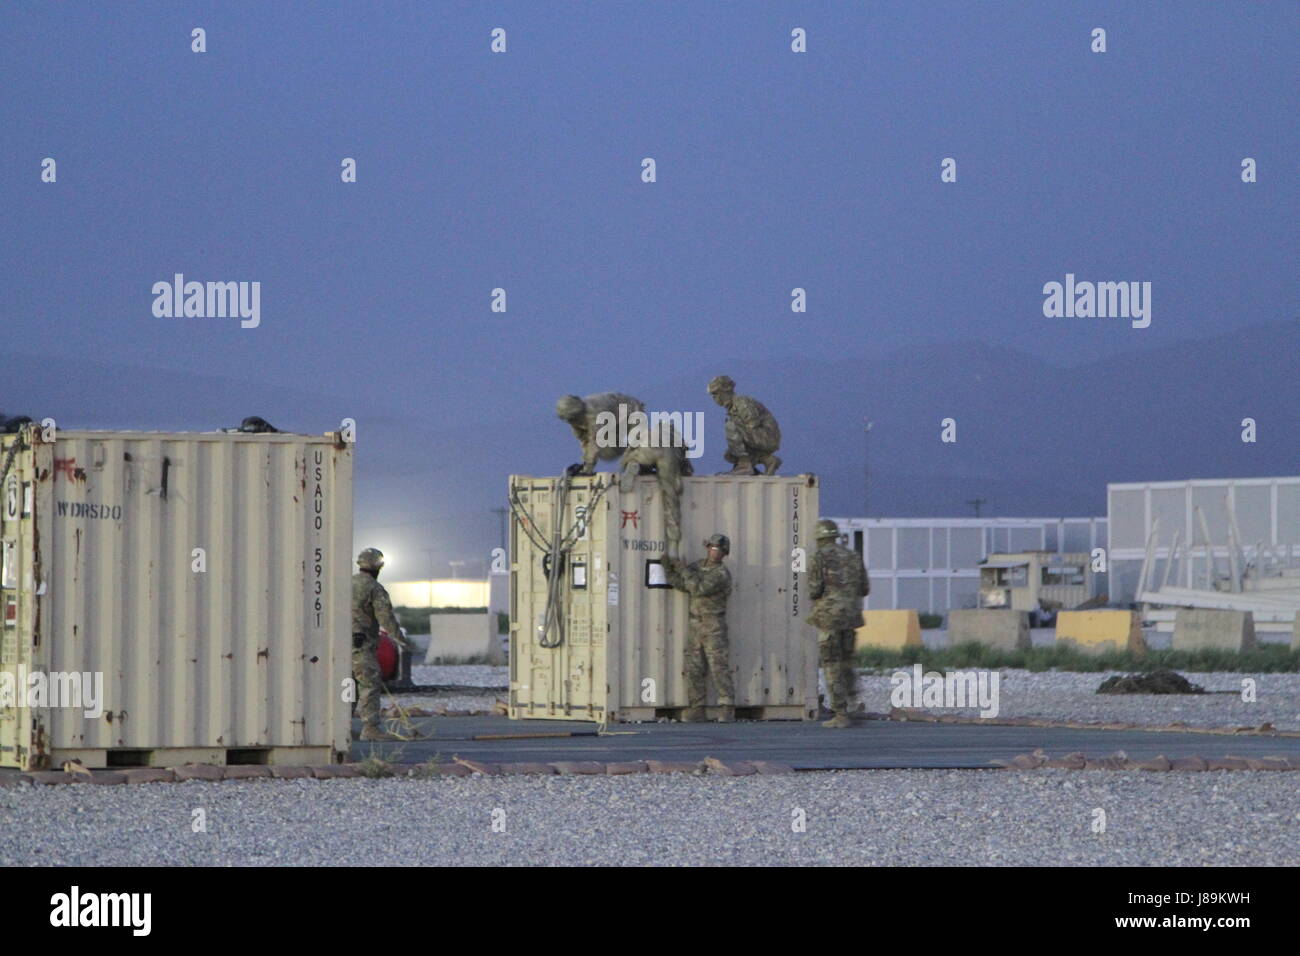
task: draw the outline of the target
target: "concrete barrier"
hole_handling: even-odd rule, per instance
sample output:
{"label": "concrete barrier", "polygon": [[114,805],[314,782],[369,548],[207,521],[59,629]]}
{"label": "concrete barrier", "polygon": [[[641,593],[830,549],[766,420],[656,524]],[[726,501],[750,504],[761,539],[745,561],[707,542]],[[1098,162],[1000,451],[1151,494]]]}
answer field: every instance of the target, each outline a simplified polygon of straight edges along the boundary
{"label": "concrete barrier", "polygon": [[1068,645],[1083,653],[1097,655],[1107,652],[1128,652],[1139,655],[1145,655],[1147,649],[1141,626],[1141,616],[1138,612],[1121,610],[1091,610],[1087,611],[1061,611],[1057,614],[1055,637],[1057,645]]}
{"label": "concrete barrier", "polygon": [[1256,646],[1256,637],[1252,612],[1199,608],[1179,608],[1176,613],[1175,624],[1171,645],[1174,650],[1189,651],[1212,649],[1234,651],[1253,650]]}
{"label": "concrete barrier", "polygon": [[1293,651],[1300,650],[1300,613],[1297,613],[1293,626],[1293,635],[1291,643],[1291,648]]}
{"label": "concrete barrier", "polygon": [[1012,651],[1031,648],[1030,632],[1027,612],[1004,609],[962,609],[949,611],[947,629],[951,646],[972,642],[999,649]]}
{"label": "concrete barrier", "polygon": [[479,657],[487,659],[489,663],[503,663],[500,637],[497,632],[497,615],[490,613],[444,613],[430,615],[430,637],[424,660],[427,665],[443,661]]}
{"label": "concrete barrier", "polygon": [[918,612],[914,610],[866,610],[862,612],[863,625],[855,630],[855,648],[872,647],[881,647],[895,650],[913,646],[920,647],[922,643]]}

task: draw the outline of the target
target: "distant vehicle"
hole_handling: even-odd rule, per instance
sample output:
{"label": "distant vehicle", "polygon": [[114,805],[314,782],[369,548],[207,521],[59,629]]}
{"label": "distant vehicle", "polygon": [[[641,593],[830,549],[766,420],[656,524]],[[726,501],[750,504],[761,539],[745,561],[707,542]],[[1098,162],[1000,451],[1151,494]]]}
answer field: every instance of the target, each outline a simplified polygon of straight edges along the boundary
{"label": "distant vehicle", "polygon": [[1089,553],[1030,552],[990,554],[980,566],[979,608],[1005,608],[1029,612],[1031,627],[1045,627],[1054,624],[1057,611],[1104,604],[1105,596],[1093,597],[1094,580]]}

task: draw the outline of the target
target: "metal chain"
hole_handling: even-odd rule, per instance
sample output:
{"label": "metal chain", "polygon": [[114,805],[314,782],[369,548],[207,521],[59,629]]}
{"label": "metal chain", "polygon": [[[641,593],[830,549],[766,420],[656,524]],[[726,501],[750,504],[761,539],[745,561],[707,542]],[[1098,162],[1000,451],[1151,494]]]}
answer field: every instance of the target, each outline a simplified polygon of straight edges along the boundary
{"label": "metal chain", "polygon": [[564,558],[589,526],[594,509],[614,481],[610,480],[597,485],[581,514],[564,535],[560,534],[572,476],[565,473],[555,488],[555,507],[553,539],[548,544],[537,531],[538,523],[519,497],[517,487],[511,486],[510,503],[512,512],[534,547],[546,554],[550,560],[550,573],[547,586],[547,601],[542,626],[542,632],[538,640],[539,646],[550,648],[559,647],[564,641],[564,622],[562,608],[561,570]]}
{"label": "metal chain", "polygon": [[562,543],[562,548],[565,552],[569,551],[585,531],[590,522],[593,510],[612,483],[612,480],[599,485],[584,508],[582,516],[577,519]]}
{"label": "metal chain", "polygon": [[[512,485],[509,500],[512,512],[527,536],[537,549],[550,553],[551,545],[536,532],[537,521],[519,497],[517,488]],[[582,516],[577,519],[561,541],[561,549],[567,552],[579,538],[589,523],[592,511],[611,485],[612,481],[598,485]],[[561,479],[565,492],[561,500],[567,499],[568,481],[567,476]]]}
{"label": "metal chain", "polygon": [[548,545],[536,532],[536,520],[519,498],[517,488],[512,485],[510,495],[510,504],[512,513],[520,526],[536,548],[543,551],[548,550]]}
{"label": "metal chain", "polygon": [[553,648],[560,646],[564,641],[565,624],[562,606],[562,570],[565,551],[561,531],[569,487],[570,477],[567,472],[560,478],[553,495],[553,540],[548,552],[550,563],[550,572],[547,579],[547,599],[538,643],[540,647]]}

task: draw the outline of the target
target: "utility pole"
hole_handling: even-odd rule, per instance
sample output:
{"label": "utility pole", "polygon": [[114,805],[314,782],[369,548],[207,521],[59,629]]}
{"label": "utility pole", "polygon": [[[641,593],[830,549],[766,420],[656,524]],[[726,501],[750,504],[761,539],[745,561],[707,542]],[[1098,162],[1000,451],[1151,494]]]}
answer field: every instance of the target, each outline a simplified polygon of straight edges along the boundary
{"label": "utility pole", "polygon": [[504,552],[506,545],[506,515],[510,512],[507,507],[502,506],[490,509],[499,516],[500,522],[500,546]]}
{"label": "utility pole", "polygon": [[864,484],[863,489],[864,501],[863,518],[869,517],[869,437],[874,423],[868,418],[864,416]]}
{"label": "utility pole", "polygon": [[988,500],[982,497],[978,497],[973,499],[968,499],[966,503],[973,506],[976,518],[980,518],[981,514],[982,505]]}
{"label": "utility pole", "polygon": [[428,548],[423,549],[427,557],[429,564],[428,564],[430,573],[429,578],[429,607],[433,607],[434,571],[433,555],[434,549]]}

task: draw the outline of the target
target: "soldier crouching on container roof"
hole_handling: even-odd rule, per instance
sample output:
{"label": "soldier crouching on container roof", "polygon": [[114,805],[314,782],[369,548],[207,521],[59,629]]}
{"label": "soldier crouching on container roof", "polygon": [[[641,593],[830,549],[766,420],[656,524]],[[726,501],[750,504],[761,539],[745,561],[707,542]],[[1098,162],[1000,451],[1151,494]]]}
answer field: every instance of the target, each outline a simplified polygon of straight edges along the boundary
{"label": "soldier crouching on container roof", "polygon": [[770,411],[755,398],[735,395],[735,383],[729,376],[719,375],[709,382],[708,391],[712,398],[728,412],[725,424],[727,450],[724,455],[725,460],[733,464],[732,470],[722,474],[757,475],[756,465],[763,465],[765,475],[775,475],[783,460],[774,454],[779,448],[781,440],[779,425]]}
{"label": "soldier crouching on container roof", "polygon": [[851,726],[850,712],[856,692],[856,673],[853,663],[856,628],[862,624],[861,598],[869,593],[869,580],[861,555],[838,543],[839,530],[835,522],[823,518],[816,525],[817,548],[808,568],[809,592],[816,605],[807,621],[819,630],[819,653],[834,716],[822,726],[837,729]]}
{"label": "soldier crouching on container roof", "polygon": [[[644,413],[644,405],[639,399],[620,393],[609,392],[589,395],[585,399],[575,395],[566,395],[557,400],[556,411],[558,417],[569,424],[581,447],[583,458],[582,463],[569,466],[568,474],[594,475],[598,460],[616,460],[627,450],[618,440],[618,422],[625,422],[633,411]],[[602,429],[602,423],[608,423],[608,427]],[[608,419],[601,419],[602,414],[608,415]]]}
{"label": "soldier crouching on container roof", "polygon": [[363,722],[360,739],[364,741],[401,740],[398,736],[384,731],[380,722],[381,673],[378,658],[379,630],[381,625],[396,643],[409,651],[409,647],[394,614],[388,593],[377,579],[384,562],[382,551],[367,547],[359,553],[356,560],[359,570],[352,578],[352,668],[357,687],[358,712]]}
{"label": "soldier crouching on container roof", "polygon": [[708,678],[710,674],[717,688],[721,712],[719,722],[734,722],[734,697],[725,612],[732,585],[731,575],[722,561],[731,548],[727,535],[715,534],[704,542],[707,552],[706,558],[686,566],[676,556],[666,556],[663,563],[669,583],[689,595],[689,628],[685,651],[685,672],[689,704],[681,719],[685,722],[704,721]]}

